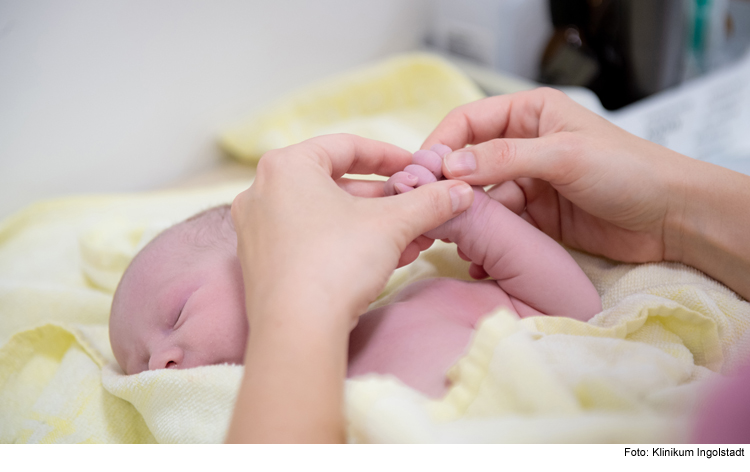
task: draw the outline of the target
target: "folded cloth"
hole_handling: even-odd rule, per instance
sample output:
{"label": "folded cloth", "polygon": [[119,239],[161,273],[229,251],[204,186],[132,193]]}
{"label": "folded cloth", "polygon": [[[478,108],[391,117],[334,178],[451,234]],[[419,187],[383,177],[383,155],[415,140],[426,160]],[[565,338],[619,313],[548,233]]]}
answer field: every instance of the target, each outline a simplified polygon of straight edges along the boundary
{"label": "folded cloth", "polygon": [[[447,374],[454,384],[442,400],[432,400],[389,376],[371,375],[347,381],[346,404],[350,442],[682,442],[687,440],[695,404],[700,400],[703,384],[736,359],[747,346],[738,345],[737,336],[749,332],[750,305],[721,285],[697,271],[678,264],[621,265],[573,251],[574,256],[604,293],[605,310],[587,323],[565,318],[539,317],[520,320],[503,309],[488,316],[480,326],[467,353]],[[161,442],[220,442],[231,414],[243,368],[239,366],[210,366],[183,371],[166,369],[126,377],[115,365],[105,367],[102,378],[105,390],[134,404],[156,439]],[[382,297],[373,306],[385,304],[402,286],[430,276],[456,276],[467,279],[467,263],[459,259],[451,246],[438,242],[413,265],[396,271]]]}
{"label": "folded cloth", "polygon": [[[564,318],[539,317],[520,320],[505,311],[493,312],[482,322],[466,355],[447,374],[454,384],[442,400],[431,400],[390,377],[373,375],[346,381],[346,406],[350,442],[677,442],[687,440],[691,415],[705,380],[731,371],[750,350],[750,305],[729,289],[692,268],[670,263],[635,265],[622,264],[571,251],[602,296],[604,311],[586,323]],[[125,377],[112,357],[107,330],[112,293],[125,267],[138,250],[161,230],[197,212],[231,200],[247,183],[205,189],[112,196],[67,198],[34,204],[0,224],[0,442],[220,442],[228,425],[243,367],[227,365],[207,366],[194,369],[149,371]],[[397,270],[373,308],[389,302],[398,290],[413,281],[438,276],[468,279],[468,263],[459,259],[451,246],[438,242],[413,264]],[[280,108],[277,122],[263,122],[270,137],[276,127],[292,129],[327,106],[328,101],[314,95],[310,108]],[[433,118],[430,113],[396,113],[397,121],[407,119],[417,131]],[[361,80],[362,88],[390,89],[392,80]],[[266,144],[251,144],[247,156],[255,156]],[[465,91],[465,82],[451,69],[457,88]],[[456,103],[477,97],[457,92]],[[303,135],[269,143],[289,144]],[[436,78],[435,67],[421,79]],[[393,121],[381,133],[387,137]]]}
{"label": "folded cloth", "polygon": [[108,320],[113,290],[128,262],[143,245],[161,230],[197,212],[232,200],[236,194],[248,186],[248,182],[204,190],[159,192],[131,195],[67,198],[34,204],[0,223],[0,377],[0,442],[84,442],[107,443],[157,441],[141,415],[128,401],[111,394],[102,387],[102,367],[115,362],[108,340]]}
{"label": "folded cloth", "polygon": [[[570,251],[602,294],[604,311],[586,323],[567,318],[536,317],[520,320],[503,309],[483,319],[467,354],[447,373],[453,384],[447,395],[438,401],[428,399],[395,380],[377,376],[349,381],[347,392],[350,442],[687,442],[693,411],[701,398],[703,382],[735,367],[749,349],[750,305],[727,288],[694,269],[672,263],[635,265],[621,264]],[[466,274],[466,265],[441,244],[427,252],[415,267],[405,268],[397,277],[400,286],[427,276],[454,276],[457,269]],[[388,303],[389,293],[379,303]]]}
{"label": "folded cloth", "polygon": [[[373,375],[347,381],[346,404],[351,442],[681,442],[704,380],[728,371],[749,348],[750,305],[721,284],[690,268],[674,263],[626,265],[572,251],[603,297],[604,311],[586,323],[564,318],[540,317],[521,320],[502,310],[487,317],[477,332],[468,353],[447,373],[454,384],[442,401],[431,400],[393,378]],[[242,373],[242,366],[208,366],[195,369],[150,371],[126,377],[115,363],[108,343],[107,326],[112,284],[124,267],[120,255],[127,260],[160,229],[206,208],[229,201],[246,185],[235,185],[210,190],[155,193],[133,196],[75,198],[35,205],[3,223],[0,234],[0,337],[6,343],[0,350],[0,442],[221,442]],[[446,276],[468,279],[466,262],[457,257],[452,246],[438,242],[415,263],[397,271],[374,307],[387,303],[402,286],[427,277]]]}
{"label": "folded cloth", "polygon": [[309,86],[274,103],[268,109],[225,131],[220,138],[220,144],[228,154],[241,161],[256,162],[265,152],[297,143],[315,136],[334,133],[349,133],[391,143],[416,152],[424,139],[452,109],[463,104],[483,98],[483,94],[471,80],[449,63],[437,56],[424,53],[413,53],[392,58],[345,73],[338,77]]}

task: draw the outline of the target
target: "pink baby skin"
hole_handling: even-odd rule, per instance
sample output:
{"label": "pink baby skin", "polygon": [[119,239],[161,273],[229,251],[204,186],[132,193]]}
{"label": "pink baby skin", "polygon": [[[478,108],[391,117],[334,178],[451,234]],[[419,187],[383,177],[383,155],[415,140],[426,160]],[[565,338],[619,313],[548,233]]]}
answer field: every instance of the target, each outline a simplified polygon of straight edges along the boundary
{"label": "pink baby skin", "polygon": [[[448,240],[457,244],[460,256],[473,262],[472,275],[491,279],[472,282],[441,278],[420,281],[404,288],[391,304],[366,312],[350,335],[348,377],[370,373],[389,374],[430,397],[442,397],[450,386],[445,376],[448,368],[464,354],[480,319],[498,307],[503,307],[520,316],[563,316],[585,321],[601,311],[601,300],[593,285],[565,249],[549,237],[489,196],[479,187],[474,187],[475,201],[467,211],[426,234],[430,238]],[[118,288],[110,323],[110,338],[116,358],[127,375],[160,368],[185,368],[222,363],[242,364],[247,339],[248,327],[240,266],[236,254],[221,248],[195,251],[177,231],[169,230],[144,249],[144,255],[136,259]],[[441,179],[442,156],[450,152],[448,146],[436,145],[432,149],[415,152],[412,164],[390,178],[385,184],[386,195],[402,193]]]}

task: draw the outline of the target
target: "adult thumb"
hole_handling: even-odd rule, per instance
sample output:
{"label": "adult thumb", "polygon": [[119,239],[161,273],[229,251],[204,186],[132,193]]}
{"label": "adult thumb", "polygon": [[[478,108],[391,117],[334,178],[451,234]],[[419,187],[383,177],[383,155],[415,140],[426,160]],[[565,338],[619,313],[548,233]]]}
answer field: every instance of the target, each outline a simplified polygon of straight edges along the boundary
{"label": "adult thumb", "polygon": [[470,185],[460,181],[440,181],[425,185],[402,194],[384,198],[390,202],[385,211],[397,220],[403,234],[408,242],[446,222],[469,208],[473,202],[474,193]]}
{"label": "adult thumb", "polygon": [[557,134],[538,138],[516,139],[498,138],[466,148],[455,151],[445,156],[443,160],[443,174],[450,179],[459,179],[473,185],[489,185],[524,177],[539,178],[553,183],[559,175],[562,160],[571,154],[570,145]]}

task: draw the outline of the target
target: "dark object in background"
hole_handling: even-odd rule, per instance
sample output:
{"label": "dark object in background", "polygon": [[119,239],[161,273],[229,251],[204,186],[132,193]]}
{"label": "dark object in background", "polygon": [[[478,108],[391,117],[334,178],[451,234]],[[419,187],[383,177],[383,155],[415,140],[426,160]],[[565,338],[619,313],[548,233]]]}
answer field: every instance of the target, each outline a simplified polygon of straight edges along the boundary
{"label": "dark object in background", "polygon": [[664,89],[678,84],[684,76],[685,63],[685,41],[688,34],[684,0],[550,0],[550,10],[555,31],[542,57],[540,82],[554,85],[576,85],[588,87],[596,93],[605,108],[612,110],[617,109]]}

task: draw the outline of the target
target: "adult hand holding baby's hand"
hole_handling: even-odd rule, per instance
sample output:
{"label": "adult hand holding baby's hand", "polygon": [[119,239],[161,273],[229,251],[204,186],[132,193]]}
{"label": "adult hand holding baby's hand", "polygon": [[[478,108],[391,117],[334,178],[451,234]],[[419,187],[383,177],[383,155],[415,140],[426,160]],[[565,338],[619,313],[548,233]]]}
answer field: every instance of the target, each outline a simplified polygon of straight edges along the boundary
{"label": "adult hand holding baby's hand", "polygon": [[[445,158],[443,170],[446,176],[477,185],[501,184],[489,194],[555,239],[573,247],[627,262],[659,261],[665,257],[666,220],[680,209],[682,195],[669,190],[669,176],[677,177],[678,161],[686,158],[628,133],[575,103],[561,92],[550,89],[538,89],[528,92],[492,97],[456,108],[446,117],[424,143],[423,149],[440,142],[456,150]],[[468,143],[475,146],[463,149]]]}
{"label": "adult hand holding baby's hand", "polygon": [[750,253],[746,241],[750,226],[750,177],[715,165],[693,159],[628,133],[574,102],[561,92],[550,89],[536,90],[492,97],[455,108],[438,126],[423,144],[424,150],[440,142],[455,150],[443,160],[443,172],[446,177],[477,185],[498,184],[487,193],[555,239],[571,247],[624,262],[677,261],[698,268],[728,285],[746,298],[750,296],[746,277],[750,267]]}
{"label": "adult hand holding baby's hand", "polygon": [[411,163],[412,154],[394,146],[349,135],[328,135],[265,154],[259,163],[254,184],[233,201],[232,216],[238,236],[238,255],[242,268],[250,333],[245,356],[245,373],[227,440],[233,442],[338,442],[344,440],[343,383],[346,371],[348,335],[359,316],[380,292],[398,263],[418,253],[417,237],[467,209],[474,199],[470,185],[456,181],[435,182],[405,194],[386,198],[364,198],[347,193],[337,182],[344,173],[391,175]]}
{"label": "adult hand holding baby's hand", "polygon": [[395,146],[350,135],[330,135],[311,139],[300,144],[267,153],[260,161],[254,185],[234,199],[232,214],[238,234],[238,252],[241,262],[250,304],[255,296],[268,297],[276,292],[290,290],[296,299],[305,294],[330,307],[336,304],[347,304],[346,308],[355,317],[379,294],[409,244],[419,236],[470,207],[473,196],[469,185],[457,181],[436,183],[405,195],[389,198],[360,198],[344,191],[334,182],[345,173],[390,175],[402,169],[411,162],[411,154]]}

